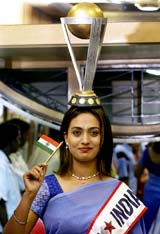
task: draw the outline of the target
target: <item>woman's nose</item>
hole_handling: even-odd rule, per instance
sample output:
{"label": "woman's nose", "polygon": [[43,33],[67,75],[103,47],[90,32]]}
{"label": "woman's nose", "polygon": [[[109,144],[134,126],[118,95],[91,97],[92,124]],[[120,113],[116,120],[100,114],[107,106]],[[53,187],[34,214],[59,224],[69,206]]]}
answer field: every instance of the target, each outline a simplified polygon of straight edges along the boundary
{"label": "woman's nose", "polygon": [[89,134],[88,133],[84,133],[82,137],[82,143],[84,144],[88,144],[89,142]]}

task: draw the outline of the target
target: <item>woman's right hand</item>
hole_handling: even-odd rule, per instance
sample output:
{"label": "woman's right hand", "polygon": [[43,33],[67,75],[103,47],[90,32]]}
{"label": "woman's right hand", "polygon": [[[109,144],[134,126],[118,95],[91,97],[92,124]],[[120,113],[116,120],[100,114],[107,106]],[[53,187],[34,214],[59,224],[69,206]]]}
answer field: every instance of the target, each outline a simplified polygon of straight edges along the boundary
{"label": "woman's right hand", "polygon": [[25,192],[27,192],[32,198],[32,196],[34,197],[37,193],[44,179],[46,172],[47,168],[47,164],[39,164],[35,166],[30,170],[26,173],[25,173],[23,177],[25,185]]}

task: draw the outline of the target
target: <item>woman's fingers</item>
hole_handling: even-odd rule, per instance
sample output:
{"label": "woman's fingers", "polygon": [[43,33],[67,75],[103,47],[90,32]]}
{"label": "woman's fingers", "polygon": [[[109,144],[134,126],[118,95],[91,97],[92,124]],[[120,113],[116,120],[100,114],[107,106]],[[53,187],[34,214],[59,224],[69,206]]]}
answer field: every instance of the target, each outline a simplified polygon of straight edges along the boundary
{"label": "woman's fingers", "polygon": [[47,165],[45,164],[41,164],[34,166],[27,174],[26,172],[26,176],[25,174],[26,178],[27,178],[31,180],[38,180],[42,177],[44,177],[47,169]]}

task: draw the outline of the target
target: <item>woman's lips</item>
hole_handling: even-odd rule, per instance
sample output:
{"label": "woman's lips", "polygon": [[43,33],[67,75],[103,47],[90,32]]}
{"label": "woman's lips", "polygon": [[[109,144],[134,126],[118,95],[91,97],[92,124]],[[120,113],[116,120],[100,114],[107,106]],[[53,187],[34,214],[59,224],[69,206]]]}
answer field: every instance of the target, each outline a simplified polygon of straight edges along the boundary
{"label": "woman's lips", "polygon": [[84,148],[80,148],[78,149],[82,152],[87,152],[91,150],[93,148],[89,147],[82,147]]}

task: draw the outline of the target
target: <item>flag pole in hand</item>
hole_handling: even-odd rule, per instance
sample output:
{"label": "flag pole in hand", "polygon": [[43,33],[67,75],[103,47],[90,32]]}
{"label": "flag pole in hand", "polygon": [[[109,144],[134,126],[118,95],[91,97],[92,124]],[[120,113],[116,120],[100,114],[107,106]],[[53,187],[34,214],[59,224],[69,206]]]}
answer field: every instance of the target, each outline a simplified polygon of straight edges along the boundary
{"label": "flag pole in hand", "polygon": [[63,143],[63,142],[64,141],[60,142],[55,151],[54,150],[44,163],[47,164],[48,164],[48,163],[50,160],[54,155]]}
{"label": "flag pole in hand", "polygon": [[44,163],[48,164],[48,163],[50,160],[60,147],[62,145],[63,141],[59,143],[55,141],[55,140],[50,137],[47,137],[49,136],[43,134],[36,143],[36,145],[42,149],[43,150],[49,153],[50,154],[48,158]]}

